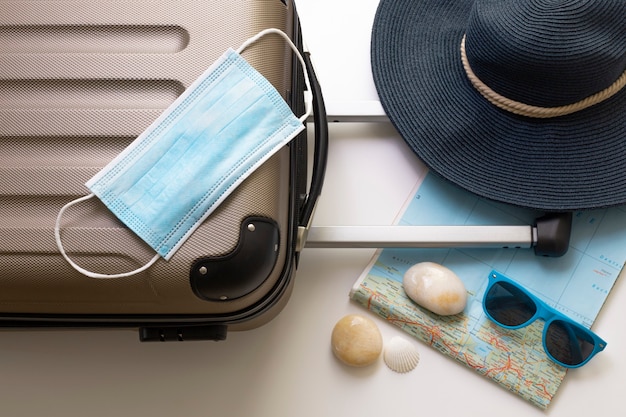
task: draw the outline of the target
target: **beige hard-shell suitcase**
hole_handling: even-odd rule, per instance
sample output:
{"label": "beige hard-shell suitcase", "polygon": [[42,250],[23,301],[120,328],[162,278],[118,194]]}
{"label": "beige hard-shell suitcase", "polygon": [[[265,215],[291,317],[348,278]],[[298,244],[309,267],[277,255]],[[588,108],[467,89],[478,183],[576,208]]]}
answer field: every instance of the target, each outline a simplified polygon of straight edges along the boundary
{"label": "beige hard-shell suitcase", "polygon": [[[324,104],[307,52],[303,54],[313,97],[314,144],[308,146],[306,133],[300,134],[246,179],[191,236],[169,261],[161,260],[139,275],[116,279],[91,279],[74,270],[61,255],[53,233],[58,212],[66,203],[89,193],[84,183],[123,150],[229,47],[235,48],[265,28],[277,28],[289,34],[299,49],[303,50],[298,17],[292,0],[174,0],[117,2],[10,0],[0,2],[0,255],[0,327],[139,327],[141,340],[224,339],[228,330],[244,330],[262,325],[276,315],[288,299],[302,247],[532,247],[539,256],[560,256],[568,250],[572,213],[548,213],[529,226],[311,226],[312,213],[324,179],[328,134]],[[154,256],[153,250],[122,224],[96,198],[67,210],[63,222],[63,240],[66,251],[80,266],[91,271],[113,274],[134,270]],[[304,113],[305,83],[299,61],[280,37],[265,37],[243,53],[245,58],[272,83],[298,116]],[[368,116],[367,109],[342,109],[334,104],[330,119],[338,121],[386,121],[384,115]],[[313,161],[309,176],[307,160]]]}
{"label": "beige hard-shell suitcase", "polygon": [[[144,273],[121,279],[91,279],[72,269],[59,253],[53,231],[58,212],[64,204],[89,192],[83,184],[134,140],[195,79],[230,46],[234,48],[266,27],[282,29],[302,49],[297,14],[292,0],[221,0],[99,1],[43,2],[35,0],[0,1],[0,327],[84,327],[103,326],[140,328],[141,340],[224,339],[227,329],[240,330],[259,326],[272,318],[288,299],[298,255],[298,234],[308,223],[323,179],[325,156],[325,122],[319,88],[312,74],[316,127],[316,154],[311,184],[307,175],[307,136],[303,132],[248,177],[183,245],[169,261],[161,259]],[[120,222],[95,198],[68,210],[64,217],[63,235],[64,247],[81,268],[115,274],[137,268],[154,256],[154,252]],[[242,55],[275,86],[297,115],[304,113],[304,79],[297,59],[282,38],[269,36],[245,51]]]}

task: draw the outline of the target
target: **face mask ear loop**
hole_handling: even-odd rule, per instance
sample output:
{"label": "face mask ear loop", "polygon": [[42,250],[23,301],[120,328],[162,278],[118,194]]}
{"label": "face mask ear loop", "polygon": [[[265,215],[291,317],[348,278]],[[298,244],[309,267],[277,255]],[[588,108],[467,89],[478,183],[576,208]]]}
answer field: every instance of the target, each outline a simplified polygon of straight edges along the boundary
{"label": "face mask ear loop", "polygon": [[160,258],[159,254],[155,255],[147,264],[135,270],[128,272],[116,274],[102,274],[89,271],[79,266],[73,261],[70,259],[65,250],[62,243],[60,233],[60,227],[61,219],[64,213],[69,207],[93,198],[95,196],[93,193],[86,196],[79,198],[68,203],[59,210],[56,221],[54,231],[56,243],[60,252],[67,262],[76,270],[87,277],[100,279],[123,278],[138,274],[148,269]]}
{"label": "face mask ear loop", "polygon": [[240,55],[244,50],[264,36],[271,33],[281,35],[297,56],[304,74],[304,79],[307,90],[307,94],[305,94],[305,114],[298,119],[303,123],[306,123],[306,120],[312,115],[312,91],[308,74],[304,60],[299,50],[285,32],[275,28],[269,28],[262,31],[245,41],[236,51]]}

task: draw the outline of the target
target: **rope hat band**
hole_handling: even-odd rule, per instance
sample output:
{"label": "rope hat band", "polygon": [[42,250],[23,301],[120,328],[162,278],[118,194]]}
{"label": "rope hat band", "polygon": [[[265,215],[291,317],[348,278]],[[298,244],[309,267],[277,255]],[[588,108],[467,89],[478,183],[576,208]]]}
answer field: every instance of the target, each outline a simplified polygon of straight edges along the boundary
{"label": "rope hat band", "polygon": [[460,47],[462,64],[468,78],[472,84],[480,93],[484,97],[497,107],[515,114],[529,117],[542,118],[548,118],[568,115],[587,108],[607,100],[626,86],[626,71],[624,71],[616,81],[608,87],[601,91],[572,104],[562,106],[548,107],[535,106],[519,102],[500,95],[479,79],[473,71],[467,57],[465,46],[466,34],[462,38]]}

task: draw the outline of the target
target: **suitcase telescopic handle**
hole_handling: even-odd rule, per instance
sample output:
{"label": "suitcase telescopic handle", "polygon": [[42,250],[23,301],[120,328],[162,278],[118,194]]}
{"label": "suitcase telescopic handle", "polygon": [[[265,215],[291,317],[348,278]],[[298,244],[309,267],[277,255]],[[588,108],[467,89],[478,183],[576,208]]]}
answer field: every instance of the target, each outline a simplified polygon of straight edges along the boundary
{"label": "suitcase telescopic handle", "polygon": [[435,248],[459,247],[480,248],[533,248],[536,256],[557,257],[564,255],[568,250],[571,232],[572,213],[552,213],[536,219],[535,225],[501,225],[440,226],[314,226],[309,229],[305,246],[311,248]]}
{"label": "suitcase telescopic handle", "polygon": [[328,151],[328,118],[334,122],[389,122],[379,102],[331,103],[330,115],[327,114],[320,86],[309,54],[306,50],[303,55],[313,96],[313,115],[308,119],[314,123],[315,133],[315,149],[309,193],[302,210],[299,225],[296,249],[299,253],[304,247],[315,248],[434,248],[457,247],[490,248],[532,248],[537,256],[558,257],[564,255],[569,247],[572,223],[572,213],[550,213],[536,219],[532,225],[426,226],[311,226],[314,209],[322,188],[325,174]]}
{"label": "suitcase telescopic handle", "polygon": [[313,248],[434,248],[457,247],[490,248],[533,248],[536,256],[558,257],[564,255],[569,247],[573,213],[550,213],[536,219],[533,225],[518,225],[436,226],[311,226],[311,222],[316,200],[320,193],[325,171],[328,148],[328,132],[327,119],[337,122],[389,122],[379,102],[337,103],[332,103],[328,116],[309,56],[305,53],[305,60],[310,75],[313,92],[314,114],[311,118],[315,126],[315,156],[311,191],[300,223],[297,250],[301,251],[304,247]]}

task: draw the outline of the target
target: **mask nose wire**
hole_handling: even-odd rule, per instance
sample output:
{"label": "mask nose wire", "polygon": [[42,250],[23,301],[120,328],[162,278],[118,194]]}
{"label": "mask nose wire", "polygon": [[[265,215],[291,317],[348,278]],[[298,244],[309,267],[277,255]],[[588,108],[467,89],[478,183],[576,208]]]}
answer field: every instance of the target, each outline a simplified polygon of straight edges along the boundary
{"label": "mask nose wire", "polygon": [[76,270],[86,276],[99,279],[124,278],[143,272],[149,268],[161,257],[158,253],[145,265],[135,270],[117,274],[104,274],[92,272],[85,269],[76,264],[67,254],[61,240],[60,231],[61,219],[66,210],[70,207],[88,200],[94,197],[96,195],[92,193],[90,194],[76,199],[64,205],[60,210],[57,216],[54,230],[55,240],[58,248],[61,254],[70,265]]}

